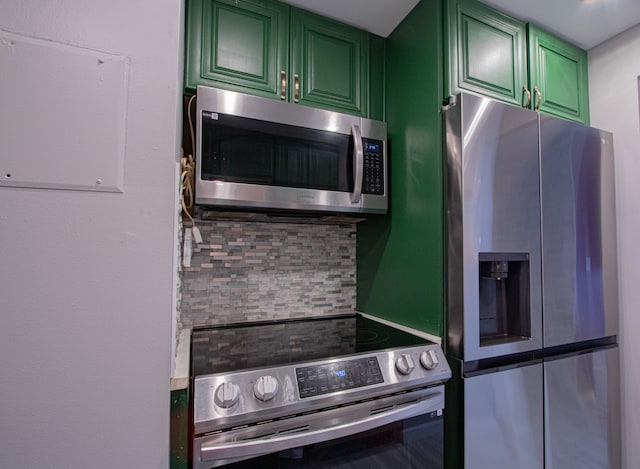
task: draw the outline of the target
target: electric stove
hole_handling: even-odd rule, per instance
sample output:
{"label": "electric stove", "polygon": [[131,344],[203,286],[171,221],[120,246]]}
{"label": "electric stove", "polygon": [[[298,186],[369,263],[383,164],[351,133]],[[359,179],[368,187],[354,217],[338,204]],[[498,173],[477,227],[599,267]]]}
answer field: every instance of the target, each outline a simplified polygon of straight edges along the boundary
{"label": "electric stove", "polygon": [[192,334],[193,458],[195,468],[210,468],[282,450],[336,439],[419,415],[442,411],[444,407],[444,383],[452,375],[440,346],[424,338],[358,314],[350,315],[234,324],[194,329]]}

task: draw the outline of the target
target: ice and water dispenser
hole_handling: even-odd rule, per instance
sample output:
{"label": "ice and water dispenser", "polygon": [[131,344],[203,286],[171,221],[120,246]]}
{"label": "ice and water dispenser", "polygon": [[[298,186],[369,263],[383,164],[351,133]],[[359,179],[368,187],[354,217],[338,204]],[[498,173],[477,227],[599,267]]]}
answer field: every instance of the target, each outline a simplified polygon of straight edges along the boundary
{"label": "ice and water dispenser", "polygon": [[480,346],[504,343],[512,341],[530,339],[531,335],[530,304],[530,294],[529,253],[479,253],[479,336]]}

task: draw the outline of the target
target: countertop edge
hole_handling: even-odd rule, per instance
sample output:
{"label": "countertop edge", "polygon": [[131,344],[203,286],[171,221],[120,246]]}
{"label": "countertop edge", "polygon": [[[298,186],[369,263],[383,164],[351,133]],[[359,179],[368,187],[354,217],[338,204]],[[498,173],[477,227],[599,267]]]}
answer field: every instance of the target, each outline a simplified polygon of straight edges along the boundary
{"label": "countertop edge", "polygon": [[442,338],[410,327],[380,318],[376,316],[370,315],[366,313],[358,312],[363,316],[367,318],[387,325],[426,339],[438,344],[442,345]]}
{"label": "countertop edge", "polygon": [[191,337],[191,328],[186,328],[181,330],[180,330],[176,347],[175,367],[172,371],[172,375],[170,379],[170,387],[171,391],[179,390],[188,388],[189,382],[190,343]]}

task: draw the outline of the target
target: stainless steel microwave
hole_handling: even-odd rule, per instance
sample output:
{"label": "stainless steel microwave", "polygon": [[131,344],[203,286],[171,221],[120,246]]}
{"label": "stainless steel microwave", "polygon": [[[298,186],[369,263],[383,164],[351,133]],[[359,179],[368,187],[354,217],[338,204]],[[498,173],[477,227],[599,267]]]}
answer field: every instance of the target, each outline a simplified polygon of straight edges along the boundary
{"label": "stainless steel microwave", "polygon": [[325,212],[386,213],[388,204],[386,123],[345,114],[212,88],[199,86],[197,90],[195,191],[197,204],[230,209]]}

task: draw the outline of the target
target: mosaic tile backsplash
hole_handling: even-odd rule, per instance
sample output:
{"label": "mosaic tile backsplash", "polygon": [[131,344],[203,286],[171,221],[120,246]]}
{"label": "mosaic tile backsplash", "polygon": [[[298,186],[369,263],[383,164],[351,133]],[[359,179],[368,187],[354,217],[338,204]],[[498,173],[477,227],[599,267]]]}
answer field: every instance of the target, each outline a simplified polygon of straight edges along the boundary
{"label": "mosaic tile backsplash", "polygon": [[197,222],[203,238],[203,244],[193,246],[191,267],[183,268],[180,307],[180,322],[183,327],[298,317],[320,316],[353,312],[356,304],[356,225],[332,225],[209,220]]}

